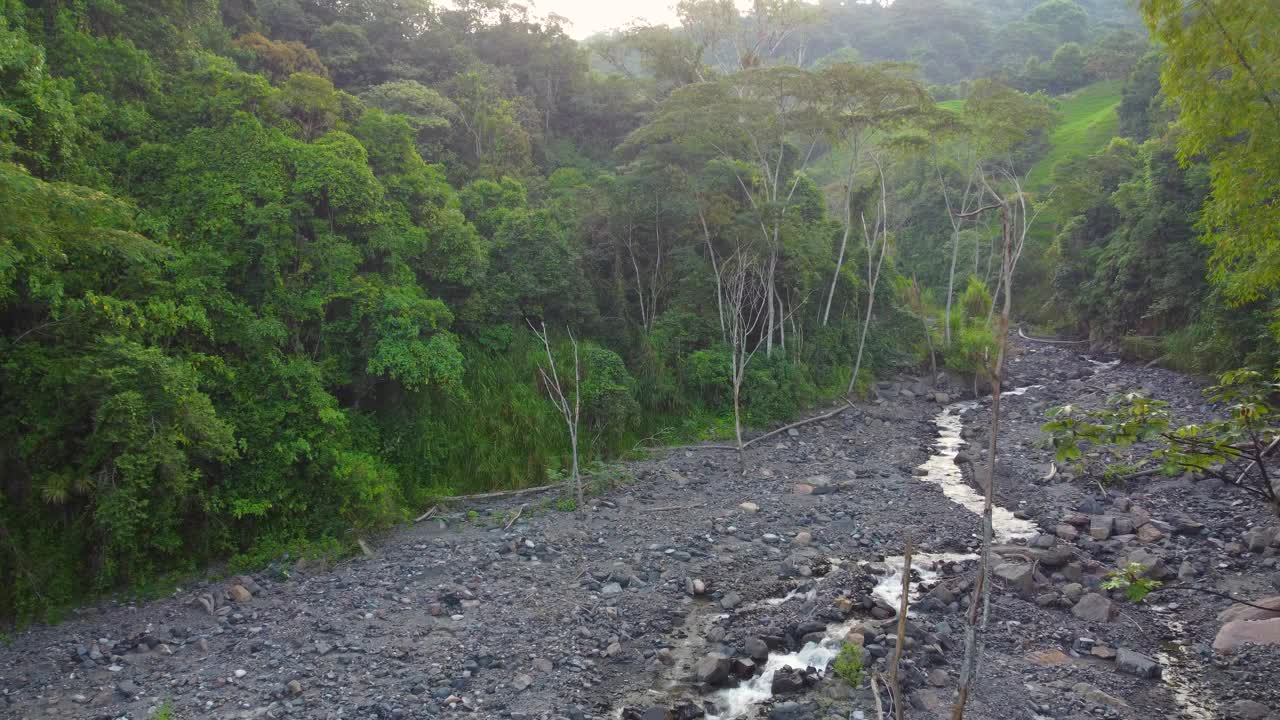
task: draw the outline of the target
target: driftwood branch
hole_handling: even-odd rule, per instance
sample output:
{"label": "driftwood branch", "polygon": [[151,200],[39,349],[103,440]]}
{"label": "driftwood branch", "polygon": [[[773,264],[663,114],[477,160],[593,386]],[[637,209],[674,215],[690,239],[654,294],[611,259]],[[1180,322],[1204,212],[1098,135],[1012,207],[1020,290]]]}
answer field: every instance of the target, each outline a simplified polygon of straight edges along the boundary
{"label": "driftwood branch", "polygon": [[1280,609],[1260,605],[1244,600],[1236,598],[1229,594],[1213,590],[1187,585],[1170,585],[1155,588],[1151,590],[1149,594],[1168,591],[1190,591],[1202,593],[1232,601],[1232,602],[1272,613],[1280,614]]}
{"label": "driftwood branch", "polygon": [[884,712],[877,682],[878,672],[873,672],[870,677],[870,682],[873,695],[876,712],[877,720],[884,720]]}
{"label": "driftwood branch", "polygon": [[438,509],[439,505],[433,505],[429,510],[421,515],[414,519],[414,523],[419,523],[428,519],[433,516]]}
{"label": "driftwood branch", "polygon": [[666,506],[647,509],[648,512],[658,512],[694,509],[706,505],[707,501],[690,505],[682,505]]}
{"label": "driftwood branch", "polygon": [[504,527],[504,531],[509,530],[514,524],[521,516],[527,504],[521,504],[515,515],[508,521]]}
{"label": "driftwood branch", "polygon": [[439,498],[439,502],[484,500],[489,499],[520,496],[539,493],[562,487],[567,483],[560,482],[536,487],[513,490],[466,495],[452,496],[447,496]]}
{"label": "driftwood branch", "polygon": [[[796,428],[835,417],[854,407],[853,403],[846,398],[842,398],[844,405],[832,411],[795,422],[743,442],[743,450],[753,444],[777,435],[791,429]],[[736,446],[718,445],[699,445],[689,447],[690,450],[738,450]]]}
{"label": "driftwood branch", "polygon": [[1034,337],[1026,335],[1022,327],[1018,327],[1018,331],[1019,337],[1028,341],[1049,344],[1071,345],[1080,344],[1088,344],[1090,340],[1066,340],[1043,338]]}
{"label": "driftwood branch", "polygon": [[843,399],[845,404],[834,410],[824,414],[816,416],[792,423],[746,441],[743,444],[744,449],[757,442],[759,442],[789,430],[813,423],[829,419],[837,416],[854,406],[847,398]]}
{"label": "driftwood branch", "polygon": [[[1241,485],[1250,471],[1257,465],[1257,460],[1252,460],[1243,472],[1241,472],[1234,482],[1235,485]],[[1262,452],[1260,456],[1264,458],[1272,453],[1280,444],[1280,436],[1277,436]]]}

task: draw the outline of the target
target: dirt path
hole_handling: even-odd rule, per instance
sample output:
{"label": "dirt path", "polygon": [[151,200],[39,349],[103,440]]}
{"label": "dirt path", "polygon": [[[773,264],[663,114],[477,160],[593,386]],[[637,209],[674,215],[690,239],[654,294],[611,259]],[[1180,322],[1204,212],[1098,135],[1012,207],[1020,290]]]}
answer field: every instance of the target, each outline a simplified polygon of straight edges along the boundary
{"label": "dirt path", "polygon": [[[909,534],[923,553],[964,555],[975,548],[976,517],[915,474],[933,450],[940,407],[924,384],[909,380],[882,388],[885,400],[773,439],[750,451],[746,477],[741,477],[732,452],[674,449],[628,467],[631,479],[596,496],[583,516],[556,511],[549,499],[520,498],[447,514],[375,540],[372,555],[324,568],[259,573],[240,582],[188,588],[170,600],[86,610],[61,626],[29,628],[0,650],[0,718],[147,718],[167,701],[178,718],[432,718],[459,715],[500,718],[694,717],[728,711],[724,673],[749,675],[759,667],[839,630],[856,630],[874,658],[888,654],[881,623],[894,614],[873,590]],[[1045,409],[1055,403],[1099,400],[1110,392],[1146,385],[1192,417],[1205,412],[1194,381],[1161,371],[1121,367],[1101,371],[1065,348],[1022,344],[1008,386],[1044,385],[1009,399],[999,502],[1047,533],[1009,562],[1040,552],[1037,567],[1004,583],[995,596],[988,650],[970,718],[1175,717],[1181,703],[1233,711],[1244,699],[1280,708],[1280,691],[1270,688],[1275,653],[1257,650],[1213,663],[1207,649],[1226,601],[1170,595],[1172,608],[1126,608],[1110,622],[1080,620],[1071,608],[1119,558],[1141,550],[1157,556],[1176,574],[1187,560],[1200,581],[1256,597],[1267,593],[1275,572],[1274,549],[1248,554],[1235,547],[1249,524],[1272,522],[1230,488],[1159,478],[1106,497],[1078,483],[1045,480],[1049,453],[1034,446]],[[905,674],[912,718],[943,717],[954,691],[963,590],[972,564],[949,563],[913,610]],[[836,680],[796,672],[793,691],[751,707],[748,716],[803,718],[875,716],[869,696]],[[1149,516],[1170,530],[1159,540],[1059,541],[1053,535],[1064,518],[1083,510],[1133,523]],[[1164,662],[1174,683],[1117,673],[1115,661],[1089,653],[1092,646],[1130,650]],[[981,407],[964,414],[966,436],[986,420]],[[523,502],[525,509],[508,530],[503,528]]]}

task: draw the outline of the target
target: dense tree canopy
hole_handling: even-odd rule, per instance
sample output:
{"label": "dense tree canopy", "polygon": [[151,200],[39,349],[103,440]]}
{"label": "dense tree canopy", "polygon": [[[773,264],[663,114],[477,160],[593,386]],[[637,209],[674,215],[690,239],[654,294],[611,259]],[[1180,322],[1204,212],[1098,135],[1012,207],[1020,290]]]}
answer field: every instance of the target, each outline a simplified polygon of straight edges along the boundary
{"label": "dense tree canopy", "polygon": [[[917,363],[938,346],[945,367],[978,379],[993,348],[992,301],[1002,293],[998,221],[971,213],[994,196],[1025,220],[1018,315],[1194,365],[1275,362],[1277,100],[1273,9],[1233,0],[1206,0],[1184,19],[1181,3],[1146,0],[1140,8],[1160,47],[1149,45],[1140,18],[1119,0],[898,0],[893,3],[767,1],[740,12],[727,0],[680,2],[680,27],[635,27],[580,44],[518,4],[503,2],[257,0],[45,3],[0,0],[0,617],[29,619],[97,593],[227,558],[246,565],[324,542],[341,544],[406,517],[437,494],[544,483],[570,465],[570,433],[545,396],[545,349],[527,328],[549,328],[552,361],[573,372],[567,330],[580,342],[584,462],[608,460],[652,437],[683,439],[725,432],[735,415],[756,426],[786,419],[818,399],[867,388],[877,371]],[[1092,107],[1082,141],[1071,109],[1103,93],[1118,109]]]}

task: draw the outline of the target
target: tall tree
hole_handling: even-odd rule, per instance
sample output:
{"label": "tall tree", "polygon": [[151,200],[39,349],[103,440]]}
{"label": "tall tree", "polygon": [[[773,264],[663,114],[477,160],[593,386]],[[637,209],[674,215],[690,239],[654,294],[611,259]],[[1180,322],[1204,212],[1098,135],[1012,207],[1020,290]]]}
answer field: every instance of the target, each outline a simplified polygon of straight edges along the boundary
{"label": "tall tree", "polygon": [[1153,35],[1164,44],[1167,55],[1161,82],[1164,93],[1179,106],[1179,157],[1185,164],[1207,155],[1211,173],[1211,192],[1199,225],[1213,249],[1211,260],[1212,275],[1233,302],[1240,303],[1259,298],[1280,281],[1280,125],[1280,33],[1280,3],[1243,0],[1143,0],[1138,4]]}

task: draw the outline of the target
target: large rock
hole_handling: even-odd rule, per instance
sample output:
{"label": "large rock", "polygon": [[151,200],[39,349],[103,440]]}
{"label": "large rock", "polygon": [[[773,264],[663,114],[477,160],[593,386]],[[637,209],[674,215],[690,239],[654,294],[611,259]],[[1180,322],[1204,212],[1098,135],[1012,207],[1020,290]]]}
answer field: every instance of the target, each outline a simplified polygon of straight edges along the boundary
{"label": "large rock", "polygon": [[1114,530],[1115,520],[1114,516],[1102,515],[1096,515],[1090,518],[1089,529],[1089,533],[1092,538],[1099,541],[1108,539]]}
{"label": "large rock", "polygon": [[1019,593],[1030,593],[1035,587],[1034,575],[1034,569],[1032,565],[1025,563],[1001,563],[994,568],[994,575],[1004,581]]}
{"label": "large rock", "polygon": [[1276,544],[1277,540],[1277,529],[1269,527],[1253,527],[1244,534],[1244,541],[1250,552],[1257,554]]}
{"label": "large rock", "polygon": [[1094,686],[1084,682],[1078,682],[1072,686],[1072,691],[1092,704],[1097,705],[1106,705],[1119,708],[1124,708],[1129,705],[1122,699],[1110,695]]}
{"label": "large rock", "polygon": [[724,683],[729,677],[731,670],[731,661],[728,657],[718,654],[708,654],[698,661],[695,667],[695,677],[698,682],[705,683],[709,685],[719,685]]}
{"label": "large rock", "polygon": [[1143,525],[1137,529],[1137,537],[1139,541],[1147,544],[1158,542],[1166,537],[1166,534],[1153,524],[1149,523]]}
{"label": "large rock", "polygon": [[1145,549],[1136,549],[1127,556],[1128,563],[1141,565],[1146,576],[1158,580],[1166,580],[1175,574],[1167,567],[1162,557]]}
{"label": "large rock", "polygon": [[[1260,620],[1269,619],[1280,616],[1280,596],[1272,596],[1252,601],[1250,606],[1238,603],[1219,613],[1217,617],[1218,621],[1225,623],[1238,620]],[[1263,606],[1261,608],[1251,606]]]}
{"label": "large rock", "polygon": [[1139,677],[1155,679],[1161,677],[1162,667],[1159,662],[1149,657],[1120,647],[1117,651],[1115,662],[1117,671]]}
{"label": "large rock", "polygon": [[744,644],[744,650],[752,659],[758,662],[766,661],[769,655],[769,650],[768,646],[762,639],[753,636],[745,639]]}
{"label": "large rock", "polygon": [[1229,712],[1228,716],[1240,720],[1266,720],[1271,716],[1271,712],[1268,706],[1253,700],[1243,699],[1233,703]]}
{"label": "large rock", "polygon": [[1107,597],[1097,593],[1090,593],[1083,596],[1072,609],[1072,614],[1079,619],[1089,622],[1108,622],[1116,615],[1118,611],[1113,602]]}
{"label": "large rock", "polygon": [[1219,631],[1213,643],[1213,648],[1220,653],[1229,653],[1246,644],[1269,645],[1280,645],[1280,618],[1274,618],[1263,620],[1237,620],[1226,623]]}
{"label": "large rock", "polygon": [[814,683],[817,679],[815,670],[811,667],[804,670],[788,667],[783,667],[776,671],[771,681],[771,691],[774,695],[797,692]]}

